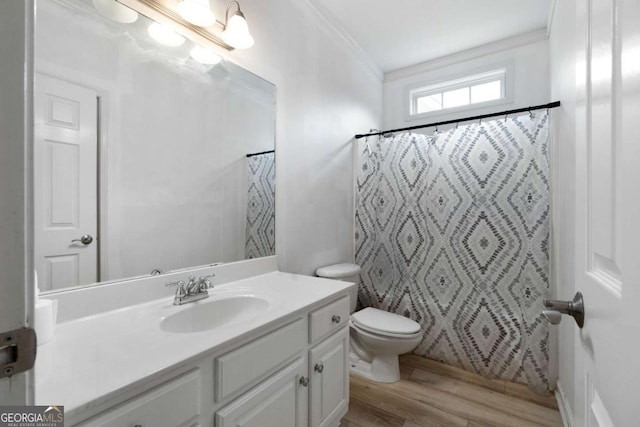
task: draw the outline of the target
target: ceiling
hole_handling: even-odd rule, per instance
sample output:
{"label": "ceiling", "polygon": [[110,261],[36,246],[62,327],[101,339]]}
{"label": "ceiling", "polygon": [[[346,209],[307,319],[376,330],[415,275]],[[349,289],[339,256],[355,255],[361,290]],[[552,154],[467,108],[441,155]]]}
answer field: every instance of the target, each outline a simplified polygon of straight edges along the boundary
{"label": "ceiling", "polygon": [[313,0],[320,10],[331,18],[343,30],[347,32],[384,72],[391,71],[527,32],[546,27],[551,0]]}

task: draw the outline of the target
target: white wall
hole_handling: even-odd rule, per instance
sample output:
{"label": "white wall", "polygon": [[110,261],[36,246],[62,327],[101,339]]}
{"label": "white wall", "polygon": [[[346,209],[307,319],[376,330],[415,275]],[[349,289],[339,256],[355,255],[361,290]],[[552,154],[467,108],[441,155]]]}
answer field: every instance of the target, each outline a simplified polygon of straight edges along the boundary
{"label": "white wall", "polygon": [[[456,54],[385,74],[384,91],[384,125],[385,129],[406,127],[472,115],[476,115],[546,103],[549,102],[548,69],[548,43],[545,32],[536,31],[511,39],[504,40]],[[503,105],[478,108],[465,112],[442,114],[424,119],[406,120],[408,98],[406,96],[406,89],[415,85],[435,83],[489,70],[494,66],[501,66],[505,64],[513,64],[513,82],[507,82],[507,89],[512,88],[511,102]]]}
{"label": "white wall", "polygon": [[[555,110],[552,117],[553,128],[552,177],[553,204],[552,215],[552,229],[553,227],[551,285],[556,297],[563,300],[571,300],[575,292],[575,171],[575,163],[576,139],[575,135],[576,105],[576,4],[575,0],[556,1],[550,32],[550,91],[552,100],[561,100],[561,107]],[[559,359],[559,393],[563,393],[572,414],[577,414],[576,398],[574,386],[575,344],[575,334],[577,330],[572,319],[565,319],[558,327]],[[573,418],[571,414],[564,415]]]}
{"label": "white wall", "polygon": [[[231,52],[229,56],[246,68],[274,83],[277,88],[276,153],[276,250],[282,271],[312,275],[317,267],[337,262],[350,262],[354,257],[352,136],[380,125],[382,116],[382,89],[381,74],[372,70],[366,59],[362,58],[346,38],[331,28],[330,24],[322,19],[307,0],[242,0],[241,5],[256,42],[252,49]],[[212,7],[219,16],[224,16],[225,1],[211,0]]]}

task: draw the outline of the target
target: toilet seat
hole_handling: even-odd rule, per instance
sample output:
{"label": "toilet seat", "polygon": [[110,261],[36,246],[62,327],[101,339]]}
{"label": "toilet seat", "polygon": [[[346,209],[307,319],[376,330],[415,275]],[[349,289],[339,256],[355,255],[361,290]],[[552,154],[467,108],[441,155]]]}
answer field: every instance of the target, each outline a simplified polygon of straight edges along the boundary
{"label": "toilet seat", "polygon": [[421,334],[421,329],[418,323],[405,317],[392,313],[369,307],[355,313],[351,317],[351,325],[357,329],[381,336],[388,337],[411,339]]}

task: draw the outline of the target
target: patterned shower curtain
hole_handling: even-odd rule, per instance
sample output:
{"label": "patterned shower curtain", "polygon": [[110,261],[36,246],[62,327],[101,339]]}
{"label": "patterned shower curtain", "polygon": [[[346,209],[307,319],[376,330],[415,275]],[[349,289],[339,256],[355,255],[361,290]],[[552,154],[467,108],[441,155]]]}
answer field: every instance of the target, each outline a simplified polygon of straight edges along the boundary
{"label": "patterned shower curtain", "polygon": [[548,325],[541,315],[542,300],[548,293],[549,259],[549,214],[548,114],[539,112],[470,125],[428,136],[408,133],[363,144],[357,185],[356,222],[356,262],[362,266],[359,300],[360,306],[373,306],[412,318],[422,324],[423,338],[415,353],[474,371],[487,377],[527,383],[536,391],[548,390]]}
{"label": "patterned shower curtain", "polygon": [[247,158],[248,168],[248,191],[247,214],[245,241],[245,258],[249,259],[267,256],[275,254],[275,153],[271,152],[252,156]]}

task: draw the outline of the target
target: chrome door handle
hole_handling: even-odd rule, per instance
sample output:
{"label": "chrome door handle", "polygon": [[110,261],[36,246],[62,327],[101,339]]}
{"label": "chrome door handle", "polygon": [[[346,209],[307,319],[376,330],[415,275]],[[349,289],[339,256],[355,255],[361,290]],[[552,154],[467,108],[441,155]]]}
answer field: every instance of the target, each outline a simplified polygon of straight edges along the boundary
{"label": "chrome door handle", "polygon": [[581,292],[577,292],[572,301],[548,300],[543,300],[543,303],[546,309],[543,310],[543,314],[548,321],[553,324],[559,324],[561,320],[561,314],[566,314],[572,316],[580,328],[584,327],[584,313],[585,315],[583,297]]}
{"label": "chrome door handle", "polygon": [[324,366],[322,362],[315,364],[314,369],[316,372],[321,373],[323,372],[324,368]]}
{"label": "chrome door handle", "polygon": [[332,322],[335,323],[340,323],[341,319],[342,318],[338,315],[333,315],[331,319]]}
{"label": "chrome door handle", "polygon": [[307,387],[309,384],[309,378],[304,376],[300,378],[299,382],[302,386]]}
{"label": "chrome door handle", "polygon": [[74,239],[71,241],[72,243],[76,242],[80,242],[85,245],[88,245],[92,243],[93,242],[93,238],[92,236],[87,234],[88,235],[84,235],[79,239]]}

